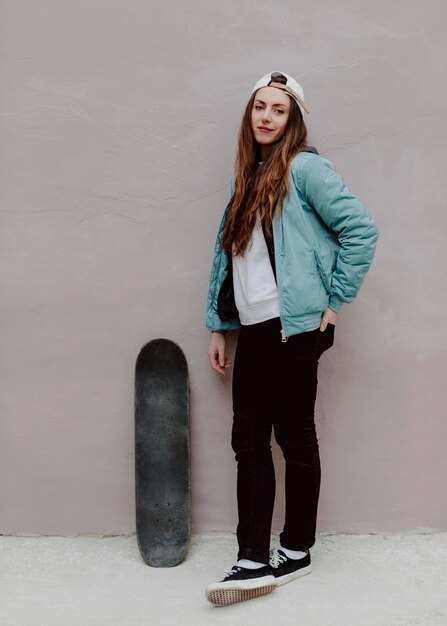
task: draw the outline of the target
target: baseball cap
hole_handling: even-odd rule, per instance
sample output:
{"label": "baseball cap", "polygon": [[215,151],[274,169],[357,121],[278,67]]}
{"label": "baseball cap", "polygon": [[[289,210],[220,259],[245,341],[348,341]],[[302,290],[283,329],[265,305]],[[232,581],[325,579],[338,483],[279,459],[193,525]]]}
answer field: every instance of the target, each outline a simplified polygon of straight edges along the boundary
{"label": "baseball cap", "polygon": [[255,85],[252,91],[252,95],[257,90],[263,87],[270,86],[281,89],[296,101],[300,108],[302,113],[311,113],[304,101],[304,91],[300,84],[291,76],[283,72],[275,71],[264,75]]}

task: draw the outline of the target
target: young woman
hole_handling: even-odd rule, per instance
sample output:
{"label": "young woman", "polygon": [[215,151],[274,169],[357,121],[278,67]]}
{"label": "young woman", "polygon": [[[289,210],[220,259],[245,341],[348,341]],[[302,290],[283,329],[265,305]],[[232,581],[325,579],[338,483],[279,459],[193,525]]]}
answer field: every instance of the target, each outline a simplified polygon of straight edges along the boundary
{"label": "young woman", "polygon": [[[238,541],[239,549],[237,563],[223,580],[207,586],[206,597],[214,605],[226,605],[273,591],[275,587],[312,571],[309,547],[314,546],[321,475],[318,443],[314,418],[319,357],[333,345],[337,314],[341,307],[355,298],[372,261],[378,237],[378,229],[360,202],[347,188],[332,163],[307,144],[307,131],[302,114],[309,112],[301,86],[289,74],[274,72],[264,76],[256,83],[244,113],[239,133],[235,173],[231,186],[231,198],[225,210],[217,236],[208,292],[206,326],[212,333],[208,352],[212,370],[223,375],[231,365],[226,352],[225,334],[228,330],[240,329],[235,356],[232,382],[233,406],[232,446],[237,462]],[[271,451],[272,428],[285,459],[285,522],[280,538],[280,549],[270,552],[270,536],[275,493],[275,477]]]}

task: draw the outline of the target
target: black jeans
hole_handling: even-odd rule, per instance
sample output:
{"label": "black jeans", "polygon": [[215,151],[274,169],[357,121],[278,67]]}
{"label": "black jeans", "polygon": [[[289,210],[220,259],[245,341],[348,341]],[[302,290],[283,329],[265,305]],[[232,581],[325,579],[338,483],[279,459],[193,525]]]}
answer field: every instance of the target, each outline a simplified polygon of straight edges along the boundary
{"label": "black jeans", "polygon": [[239,521],[237,528],[239,548],[238,557],[268,563],[270,538],[276,484],[271,449],[272,428],[285,459],[285,523],[280,538],[281,546],[294,550],[305,550],[314,545],[321,474],[319,451],[314,415],[318,379],[317,374],[319,359],[322,353],[333,345],[335,325],[329,324],[323,333],[319,328],[289,337],[288,342],[282,343],[279,318],[241,328],[234,361],[233,382],[233,412],[232,445],[237,463],[237,494]]}

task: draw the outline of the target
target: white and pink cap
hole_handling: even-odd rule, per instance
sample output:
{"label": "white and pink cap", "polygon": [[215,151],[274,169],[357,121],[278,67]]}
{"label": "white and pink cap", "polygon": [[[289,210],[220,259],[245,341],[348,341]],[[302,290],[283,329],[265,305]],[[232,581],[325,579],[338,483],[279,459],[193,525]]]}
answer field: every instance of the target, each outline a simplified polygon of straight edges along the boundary
{"label": "white and pink cap", "polygon": [[269,86],[281,89],[296,101],[299,106],[302,113],[304,116],[304,112],[311,113],[304,101],[304,92],[302,87],[293,77],[283,72],[277,72],[272,72],[265,75],[257,82],[252,91],[252,93],[261,88]]}

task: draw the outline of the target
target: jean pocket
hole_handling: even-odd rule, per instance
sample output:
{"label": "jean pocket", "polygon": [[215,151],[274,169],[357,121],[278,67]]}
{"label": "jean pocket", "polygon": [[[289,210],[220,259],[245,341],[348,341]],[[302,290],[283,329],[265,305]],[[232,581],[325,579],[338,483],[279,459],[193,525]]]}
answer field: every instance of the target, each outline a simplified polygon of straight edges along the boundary
{"label": "jean pocket", "polygon": [[335,324],[328,323],[324,331],[317,329],[317,346],[318,358],[327,350],[334,345],[335,331]]}

